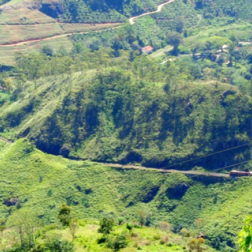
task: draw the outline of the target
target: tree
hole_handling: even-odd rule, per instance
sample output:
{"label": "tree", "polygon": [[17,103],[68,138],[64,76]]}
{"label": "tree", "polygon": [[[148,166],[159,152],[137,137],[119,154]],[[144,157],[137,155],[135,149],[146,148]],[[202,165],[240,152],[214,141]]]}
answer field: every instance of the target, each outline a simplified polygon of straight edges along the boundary
{"label": "tree", "polygon": [[53,57],[53,48],[52,50],[51,46],[46,45],[42,47],[42,52],[46,55],[51,57],[52,55]]}
{"label": "tree", "polygon": [[54,252],[73,252],[74,250],[74,246],[72,242],[60,240],[58,239],[59,240],[54,240],[45,244],[45,248],[49,250],[47,251]]}
{"label": "tree", "polygon": [[35,242],[35,229],[39,227],[39,222],[37,218],[30,212],[26,210],[20,209],[22,210],[16,211],[9,217],[7,224],[7,227],[12,228],[17,232],[17,236],[19,237],[21,247],[27,246],[32,247],[34,246]]}
{"label": "tree", "polygon": [[74,242],[75,234],[78,228],[78,224],[77,219],[71,219],[70,224],[69,222],[69,227],[72,237],[72,239]]}
{"label": "tree", "polygon": [[190,240],[188,246],[189,244],[189,248],[192,250],[197,250],[195,251],[199,252],[203,251],[202,244],[206,243],[204,242],[206,241],[202,238],[197,238],[199,239],[194,238]]}
{"label": "tree", "polygon": [[193,57],[195,57],[195,54],[200,51],[203,50],[204,46],[204,44],[200,42],[195,42],[192,47],[191,50],[193,54]]}
{"label": "tree", "polygon": [[167,39],[166,39],[168,44],[173,45],[174,47],[173,51],[174,55],[178,55],[178,48],[182,40],[182,39],[181,35],[177,32],[172,32],[167,35]]}
{"label": "tree", "polygon": [[174,22],[175,22],[175,27],[177,28],[175,28],[178,33],[182,33],[183,31],[184,25],[184,21],[182,17],[177,17],[179,18],[176,18]]}
{"label": "tree", "polygon": [[0,232],[4,231],[5,229],[5,219],[4,218],[0,218]]}
{"label": "tree", "polygon": [[98,230],[99,233],[108,234],[111,232],[114,225],[114,219],[112,218],[105,217],[101,219],[100,222],[100,228]]}
{"label": "tree", "polygon": [[112,249],[114,250],[112,251],[118,251],[123,248],[127,247],[128,242],[127,235],[125,232],[121,232],[123,233],[117,235],[114,237],[110,237],[108,241],[108,247]]}
{"label": "tree", "polygon": [[137,214],[139,221],[139,222],[142,228],[144,225],[149,225],[150,223],[150,215],[148,211],[144,210],[139,210],[138,212],[137,210]]}
{"label": "tree", "polygon": [[70,206],[69,206],[65,203],[63,203],[60,207],[60,209],[58,213],[57,217],[64,226],[68,225],[71,219],[71,214],[72,210]]}
{"label": "tree", "polygon": [[170,230],[170,224],[166,222],[160,222],[159,224],[159,228],[164,231],[167,232]]}
{"label": "tree", "polygon": [[239,252],[251,252],[252,250],[252,216],[251,216],[245,220],[245,224],[242,229],[240,233],[238,234],[239,240],[238,239],[239,248]]}

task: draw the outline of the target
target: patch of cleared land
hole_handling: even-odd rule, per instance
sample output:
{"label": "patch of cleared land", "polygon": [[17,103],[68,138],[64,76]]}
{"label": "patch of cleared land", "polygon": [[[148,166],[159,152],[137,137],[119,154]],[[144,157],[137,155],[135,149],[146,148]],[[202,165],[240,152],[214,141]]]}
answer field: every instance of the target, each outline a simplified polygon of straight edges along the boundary
{"label": "patch of cleared land", "polygon": [[149,55],[149,57],[156,58],[162,58],[167,55],[165,53],[170,51],[174,48],[173,47],[169,45],[156,51]]}

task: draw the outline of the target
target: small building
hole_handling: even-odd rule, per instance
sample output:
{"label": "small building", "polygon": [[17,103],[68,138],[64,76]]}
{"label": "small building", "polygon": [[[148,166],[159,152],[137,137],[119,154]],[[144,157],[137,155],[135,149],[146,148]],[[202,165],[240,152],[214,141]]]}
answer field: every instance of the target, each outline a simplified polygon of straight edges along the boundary
{"label": "small building", "polygon": [[142,48],[142,53],[151,54],[153,52],[154,48],[152,46],[148,45],[148,46]]}

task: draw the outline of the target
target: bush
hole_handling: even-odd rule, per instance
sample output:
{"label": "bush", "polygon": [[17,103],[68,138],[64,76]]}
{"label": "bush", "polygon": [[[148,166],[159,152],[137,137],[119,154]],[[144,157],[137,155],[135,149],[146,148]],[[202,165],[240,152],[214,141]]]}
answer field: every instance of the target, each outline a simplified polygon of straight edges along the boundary
{"label": "bush", "polygon": [[168,242],[169,241],[169,237],[170,236],[166,235],[162,237],[161,236],[160,243],[160,244],[164,244]]}
{"label": "bush", "polygon": [[99,233],[108,234],[111,232],[114,225],[114,220],[115,219],[111,218],[104,217],[100,222],[100,228],[98,230]]}
{"label": "bush", "polygon": [[125,232],[122,232],[121,234],[114,237],[115,238],[110,238],[108,241],[108,247],[112,249],[114,250],[112,251],[118,251],[123,248],[127,247],[128,244],[127,235]]}
{"label": "bush", "polygon": [[[72,242],[64,241],[60,240],[56,240],[46,244],[46,248],[47,249],[51,252],[73,252],[74,250],[74,246]],[[46,251],[48,250],[46,250],[44,250]]]}

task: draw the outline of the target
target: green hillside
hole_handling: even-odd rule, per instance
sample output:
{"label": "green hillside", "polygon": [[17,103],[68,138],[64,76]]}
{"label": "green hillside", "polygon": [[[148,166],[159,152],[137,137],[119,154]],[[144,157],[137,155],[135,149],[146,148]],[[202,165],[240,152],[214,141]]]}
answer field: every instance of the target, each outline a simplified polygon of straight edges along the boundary
{"label": "green hillside", "polygon": [[[75,251],[104,252],[163,251],[208,252],[217,250],[223,252],[237,251],[237,236],[246,217],[252,214],[251,207],[252,177],[234,178],[228,177],[229,171],[235,169],[249,171],[252,166],[252,75],[251,18],[252,6],[248,0],[177,0],[164,6],[160,12],[134,19],[134,24],[129,24],[129,17],[156,10],[162,0],[72,0],[56,1],[13,0],[0,2],[0,216],[0,252],[38,252]],[[226,177],[183,175],[179,170],[225,173]],[[103,235],[99,233],[99,221],[107,221],[113,219],[115,225],[110,234]],[[113,168],[103,163],[140,165],[157,169],[136,169]],[[64,222],[58,216],[64,202],[71,207],[72,217]],[[33,240],[22,244],[22,234],[27,239],[31,227]],[[149,45],[153,47],[153,54],[144,54],[142,48]],[[72,233],[71,224],[80,226],[75,237]],[[160,168],[178,170],[170,174],[162,172]],[[49,247],[54,243],[58,250]]]}
{"label": "green hillside", "polygon": [[164,174],[154,171],[113,169],[87,161],[73,161],[45,154],[34,148],[27,140],[20,140],[1,151],[0,159],[1,189],[0,203],[0,217],[8,218],[17,211],[27,211],[41,220],[44,224],[57,223],[57,213],[61,204],[65,202],[72,206],[76,218],[93,218],[98,219],[111,214],[115,219],[122,218],[126,221],[133,222],[137,220],[139,208],[149,214],[150,226],[160,222],[169,222],[173,231],[179,232],[182,228],[186,228],[192,232],[202,232],[206,234],[209,244],[223,251],[232,251],[229,247],[234,245],[236,235],[239,230],[246,215],[251,214],[251,192],[252,182],[250,178],[244,178],[237,180],[224,180],[209,178],[201,178],[195,177],[191,179],[179,174]]}
{"label": "green hillside", "polygon": [[[131,69],[125,70],[109,68],[98,71],[91,70],[73,74],[44,78],[24,84],[18,100],[6,102],[0,109],[0,133],[13,140],[26,135],[39,149],[52,154],[79,157],[85,159],[97,160],[109,162],[136,163],[141,163],[148,166],[168,166],[190,159],[227,149],[232,149],[209,157],[173,167],[179,169],[189,169],[197,165],[209,170],[215,169],[250,159],[250,144],[251,100],[249,96],[241,94],[237,88],[231,85],[217,82],[200,82],[181,79],[185,73],[171,78],[173,65],[169,67],[165,66],[161,71],[149,73],[133,73]],[[164,80],[167,71],[171,76]],[[136,62],[128,67],[134,68]]]}

